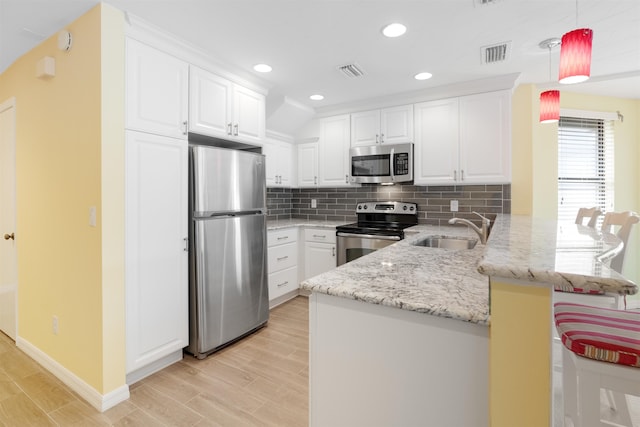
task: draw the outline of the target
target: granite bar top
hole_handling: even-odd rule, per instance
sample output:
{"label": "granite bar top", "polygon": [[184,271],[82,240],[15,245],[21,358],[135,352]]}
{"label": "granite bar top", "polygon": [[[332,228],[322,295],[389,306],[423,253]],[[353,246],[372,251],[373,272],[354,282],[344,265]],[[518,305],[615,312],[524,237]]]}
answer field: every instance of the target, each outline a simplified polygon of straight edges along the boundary
{"label": "granite bar top", "polygon": [[478,266],[480,272],[489,276],[548,284],[558,290],[566,291],[618,293],[623,295],[636,293],[638,289],[635,284],[607,266],[604,262],[622,250],[622,243],[615,235],[600,232],[589,227],[568,223],[559,223],[555,221],[516,215],[500,215],[495,223],[483,257]]}
{"label": "granite bar top", "polygon": [[267,222],[267,230],[273,230],[303,226],[303,227],[324,228],[334,228],[337,226],[346,224],[346,221],[324,220],[312,220],[300,219],[292,218],[294,219],[282,220],[271,220]]}
{"label": "granite bar top", "polygon": [[431,235],[458,236],[476,238],[476,234],[466,227],[419,225],[406,230],[404,240],[302,282],[301,287],[305,290],[480,324],[489,324],[489,276],[500,277],[547,284],[558,289],[569,290],[580,288],[586,291],[599,291],[632,294],[639,290],[635,284],[607,267],[603,261],[620,251],[620,240],[614,235],[600,233],[587,227],[521,216],[498,215],[486,245],[478,244],[472,250],[458,250],[413,246],[414,242]]}

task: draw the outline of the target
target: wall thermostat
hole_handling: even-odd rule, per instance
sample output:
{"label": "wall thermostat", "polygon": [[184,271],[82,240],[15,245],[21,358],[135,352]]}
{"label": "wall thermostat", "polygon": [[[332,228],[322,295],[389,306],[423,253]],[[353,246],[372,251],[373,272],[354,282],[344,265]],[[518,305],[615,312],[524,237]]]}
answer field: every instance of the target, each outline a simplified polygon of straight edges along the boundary
{"label": "wall thermostat", "polygon": [[58,33],[58,48],[62,51],[68,51],[71,49],[72,43],[72,36],[70,32],[66,30],[63,30]]}

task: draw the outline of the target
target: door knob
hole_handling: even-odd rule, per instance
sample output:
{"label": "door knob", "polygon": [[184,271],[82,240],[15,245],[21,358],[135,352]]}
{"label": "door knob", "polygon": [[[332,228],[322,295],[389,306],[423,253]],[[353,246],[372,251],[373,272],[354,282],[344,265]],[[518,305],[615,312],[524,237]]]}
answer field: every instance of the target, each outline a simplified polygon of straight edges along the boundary
{"label": "door knob", "polygon": [[4,234],[4,240],[14,240],[15,238],[15,237],[14,233],[10,233],[12,234]]}

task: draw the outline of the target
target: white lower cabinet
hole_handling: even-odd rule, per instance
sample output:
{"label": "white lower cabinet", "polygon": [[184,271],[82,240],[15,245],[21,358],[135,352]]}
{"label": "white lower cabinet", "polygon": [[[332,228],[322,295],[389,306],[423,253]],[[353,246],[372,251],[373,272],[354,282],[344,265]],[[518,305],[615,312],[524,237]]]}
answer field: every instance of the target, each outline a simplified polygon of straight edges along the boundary
{"label": "white lower cabinet", "polygon": [[305,279],[309,278],[333,269],[337,267],[336,240],[335,229],[304,229],[305,239],[305,245],[304,249],[305,265],[304,275]]}
{"label": "white lower cabinet", "polygon": [[126,360],[127,383],[132,383],[182,358],[182,348],[188,345],[188,263],[187,240],[188,233],[187,202],[187,141],[168,137],[127,130],[126,135],[125,164],[125,232]]}
{"label": "white lower cabinet", "polygon": [[283,302],[283,296],[290,293],[294,297],[299,286],[298,281],[297,254],[298,254],[297,239],[298,228],[295,227],[286,229],[272,230],[268,232],[268,272],[269,294],[270,306],[276,305]]}

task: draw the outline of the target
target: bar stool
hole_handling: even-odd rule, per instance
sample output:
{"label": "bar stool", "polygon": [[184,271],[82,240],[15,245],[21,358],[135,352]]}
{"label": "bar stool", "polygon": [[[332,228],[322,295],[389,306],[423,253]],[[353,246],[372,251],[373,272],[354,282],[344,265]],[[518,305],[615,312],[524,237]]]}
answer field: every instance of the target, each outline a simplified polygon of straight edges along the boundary
{"label": "bar stool", "polygon": [[617,237],[623,242],[624,246],[623,250],[617,255],[610,260],[610,267],[621,274],[623,266],[629,236],[634,225],[640,221],[640,217],[636,213],[629,211],[623,212],[610,212],[606,213],[603,221],[601,231],[609,233],[613,233],[612,226],[618,226],[620,227],[616,233]]}
{"label": "bar stool", "polygon": [[610,309],[563,302],[554,304],[554,314],[556,326],[563,342],[563,387],[565,416],[571,419],[575,427],[609,426],[618,424],[611,424],[600,419],[600,389],[610,390],[616,398],[616,409],[624,425],[631,427],[631,422],[624,394],[640,396],[640,312]]}
{"label": "bar stool", "polygon": [[579,208],[578,212],[576,217],[575,224],[584,225],[583,222],[585,218],[589,218],[587,225],[588,227],[595,228],[599,217],[603,212],[596,207],[591,208]]}

